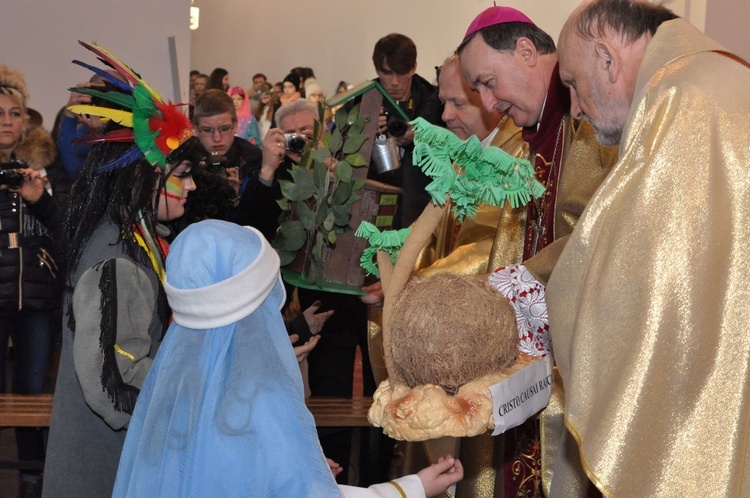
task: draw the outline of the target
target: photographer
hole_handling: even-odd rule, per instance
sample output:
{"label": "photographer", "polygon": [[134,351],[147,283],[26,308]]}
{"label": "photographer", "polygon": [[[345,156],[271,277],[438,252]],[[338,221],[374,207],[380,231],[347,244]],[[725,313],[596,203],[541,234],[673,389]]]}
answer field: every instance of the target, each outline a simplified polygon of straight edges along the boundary
{"label": "photographer", "polygon": [[[0,392],[6,392],[6,364],[8,339],[13,338],[14,364],[12,393],[38,394],[43,392],[53,340],[60,327],[57,315],[61,300],[64,265],[52,236],[56,223],[58,200],[67,195],[70,183],[64,170],[56,161],[57,152],[49,134],[40,127],[28,125],[26,85],[21,74],[0,65]],[[18,428],[16,432],[19,460],[40,461],[44,458],[41,430],[34,428]],[[41,476],[39,471],[22,471],[20,490],[33,496],[41,490]]]}
{"label": "photographer", "polygon": [[177,232],[194,222],[206,219],[218,219],[251,225],[262,231],[266,237],[272,238],[278,224],[277,220],[280,210],[275,201],[281,196],[278,184],[274,182],[274,174],[277,164],[270,168],[264,165],[262,150],[243,139],[235,136],[238,125],[237,113],[231,97],[224,92],[215,89],[206,91],[197,99],[192,120],[193,129],[200,142],[204,156],[203,167],[195,168],[193,174],[197,189],[188,199],[185,216],[173,226]]}
{"label": "photographer", "polygon": [[288,171],[301,160],[301,153],[307,140],[312,139],[314,122],[317,116],[317,106],[308,100],[300,99],[285,106],[275,114],[279,127],[270,129],[262,141],[262,166],[253,175],[241,197],[234,221],[241,225],[249,225],[259,229],[268,240],[272,240],[279,225],[278,220],[281,210],[276,201],[282,197],[278,179],[289,178]]}

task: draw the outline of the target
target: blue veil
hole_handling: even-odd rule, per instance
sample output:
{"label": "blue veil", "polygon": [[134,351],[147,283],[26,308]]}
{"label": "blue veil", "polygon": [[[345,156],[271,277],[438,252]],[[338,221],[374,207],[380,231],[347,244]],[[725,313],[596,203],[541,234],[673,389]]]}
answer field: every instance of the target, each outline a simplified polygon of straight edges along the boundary
{"label": "blue veil", "polygon": [[319,445],[313,418],[305,405],[300,371],[279,310],[286,297],[279,276],[279,258],[258,230],[211,219],[190,226],[175,239],[167,259],[165,288],[174,317],[140,394],[127,433],[114,491],[114,497],[191,496],[327,497],[340,495]]}

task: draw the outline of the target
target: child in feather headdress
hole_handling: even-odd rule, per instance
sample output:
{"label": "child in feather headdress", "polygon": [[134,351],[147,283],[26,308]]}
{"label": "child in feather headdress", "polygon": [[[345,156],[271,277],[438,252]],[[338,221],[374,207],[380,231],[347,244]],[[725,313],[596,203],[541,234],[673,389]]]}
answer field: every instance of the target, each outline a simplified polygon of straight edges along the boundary
{"label": "child in feather headdress", "polygon": [[55,394],[45,470],[44,496],[107,496],[111,493],[123,440],[141,386],[166,329],[170,314],[162,284],[167,250],[166,235],[159,223],[182,216],[188,193],[195,188],[190,171],[200,160],[197,141],[192,138],[188,118],[169,102],[165,102],[134,71],[106,51],[94,45],[83,44],[121,74],[128,84],[103,71],[85,64],[104,78],[104,88],[76,88],[77,92],[114,103],[116,108],[93,104],[72,106],[70,111],[105,117],[111,121],[101,133],[80,141],[94,144],[73,189],[63,228],[63,240],[69,266],[65,279],[63,342]]}

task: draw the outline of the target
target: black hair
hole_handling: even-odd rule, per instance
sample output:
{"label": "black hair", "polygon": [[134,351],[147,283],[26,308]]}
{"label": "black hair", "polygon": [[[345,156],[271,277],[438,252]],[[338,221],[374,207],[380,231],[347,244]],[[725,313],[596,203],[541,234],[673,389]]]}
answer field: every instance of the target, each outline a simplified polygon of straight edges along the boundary
{"label": "black hair", "polygon": [[[130,235],[137,220],[151,233],[155,232],[157,209],[154,203],[155,192],[164,186],[165,175],[141,156],[129,164],[106,171],[100,171],[101,166],[108,164],[132,151],[138,146],[131,142],[127,143],[110,142],[94,145],[85,162],[80,175],[72,187],[63,225],[62,244],[66,251],[69,279],[75,271],[81,256],[93,232],[104,220],[108,220],[119,228],[127,255],[139,261],[147,262],[146,256]],[[198,164],[199,150],[200,145],[196,139],[192,138],[169,155],[169,164],[178,164],[187,159],[194,165]],[[110,122],[105,128],[104,133],[121,127]]]}
{"label": "black hair", "polygon": [[413,41],[408,37],[404,35],[396,33],[392,33],[378,40],[374,48],[372,56],[372,60],[376,70],[382,70],[386,63],[392,71],[401,75],[406,74],[415,69],[417,61],[417,50]]}
{"label": "black hair", "polygon": [[223,84],[223,78],[229,73],[226,69],[216,67],[211,73],[209,77],[208,81],[206,85],[206,90],[211,89],[220,89],[218,90],[227,91]]}
{"label": "black hair", "polygon": [[455,53],[460,55],[468,44],[477,36],[481,36],[487,45],[496,50],[501,51],[514,51],[519,38],[525,37],[532,41],[540,55],[556,53],[555,43],[552,38],[543,30],[533,24],[522,22],[510,22],[488,26],[474,33],[462,41]]}

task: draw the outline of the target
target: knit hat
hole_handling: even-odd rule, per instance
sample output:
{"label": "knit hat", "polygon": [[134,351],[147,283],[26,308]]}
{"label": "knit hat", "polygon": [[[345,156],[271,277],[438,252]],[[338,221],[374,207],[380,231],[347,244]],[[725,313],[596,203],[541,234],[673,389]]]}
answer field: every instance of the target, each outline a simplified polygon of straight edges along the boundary
{"label": "knit hat", "polygon": [[284,78],[283,82],[288,82],[292,83],[297,91],[299,91],[300,83],[300,76],[294,73],[290,73]]}
{"label": "knit hat", "polygon": [[324,91],[321,85],[316,82],[313,82],[308,85],[307,83],[305,86],[305,92],[307,97],[308,97],[314,94],[321,94],[325,95]]}

